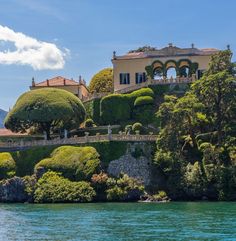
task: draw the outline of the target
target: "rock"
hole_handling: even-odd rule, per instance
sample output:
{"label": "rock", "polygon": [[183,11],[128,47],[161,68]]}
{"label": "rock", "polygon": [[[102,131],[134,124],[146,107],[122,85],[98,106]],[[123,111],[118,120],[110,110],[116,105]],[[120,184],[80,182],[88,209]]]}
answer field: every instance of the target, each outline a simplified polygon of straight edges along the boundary
{"label": "rock", "polygon": [[30,195],[26,191],[26,183],[24,179],[19,177],[13,177],[13,178],[1,181],[0,184],[0,202],[27,202],[31,200],[32,199]]}

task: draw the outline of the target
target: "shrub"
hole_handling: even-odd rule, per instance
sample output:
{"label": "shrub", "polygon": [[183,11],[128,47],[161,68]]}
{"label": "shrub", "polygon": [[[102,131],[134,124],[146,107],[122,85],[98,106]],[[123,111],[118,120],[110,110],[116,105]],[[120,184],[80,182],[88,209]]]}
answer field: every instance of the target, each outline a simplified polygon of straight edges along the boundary
{"label": "shrub", "polygon": [[154,101],[153,97],[149,96],[139,96],[141,97],[137,97],[134,103],[134,105],[135,107],[140,106],[152,104],[154,103]]}
{"label": "shrub", "polygon": [[88,182],[83,181],[79,182],[73,182],[61,176],[55,172],[50,171],[44,174],[39,180],[36,185],[36,189],[34,195],[34,201],[38,203],[48,203],[69,202],[91,202],[95,196],[95,192]]}
{"label": "shrub", "polygon": [[55,171],[60,173],[67,178],[74,180],[89,180],[93,174],[98,172],[100,168],[100,164],[99,155],[94,147],[83,147],[65,146],[61,146],[56,149],[52,152],[51,157],[43,160],[38,163],[35,168],[36,170],[40,167],[43,167],[46,171],[49,170]]}
{"label": "shrub", "polygon": [[101,103],[101,120],[103,124],[115,124],[120,122],[121,121],[129,120],[131,117],[131,109],[127,98],[125,95],[115,94],[111,94],[113,95],[109,95],[102,98]]}
{"label": "shrub", "polygon": [[95,93],[108,92],[112,92],[113,90],[113,69],[111,68],[105,68],[93,76],[90,82],[89,87],[90,92],[92,93],[97,92]]}
{"label": "shrub", "polygon": [[162,191],[158,191],[158,193],[154,195],[153,194],[153,199],[156,201],[165,201],[169,200],[167,193],[165,191],[161,190]]}
{"label": "shrub", "polygon": [[132,127],[132,131],[134,132],[139,131],[141,133],[143,129],[143,125],[142,124],[137,122],[138,123],[134,123]]}
{"label": "shrub", "polygon": [[33,174],[35,165],[40,161],[45,158],[49,157],[52,152],[55,148],[55,146],[47,146],[49,147],[44,146],[42,147],[34,147],[30,149],[14,152],[12,152],[12,156],[16,163],[16,175],[22,177],[27,175],[31,175]]}
{"label": "shrub", "polygon": [[15,175],[16,169],[16,165],[14,159],[13,159],[11,154],[6,152],[2,152],[4,153],[0,153],[0,179],[4,179],[9,178]]}
{"label": "shrub", "polygon": [[99,99],[94,99],[84,103],[85,108],[87,113],[87,117],[91,118],[93,119],[95,123],[100,123],[100,104],[101,98],[97,98]]}
{"label": "shrub", "polygon": [[110,178],[107,180],[107,184],[108,188],[106,192],[107,194],[107,199],[110,201],[134,201],[139,200],[144,191],[144,188],[142,184],[137,180],[128,176],[129,175],[124,174],[122,177],[117,180],[113,179],[115,178]]}
{"label": "shrub", "polygon": [[93,127],[95,125],[93,120],[91,119],[87,119],[84,124],[85,127]]}
{"label": "shrub", "polygon": [[126,121],[131,119],[132,113],[134,106],[135,99],[141,96],[147,96],[155,98],[154,97],[154,92],[149,88],[143,88],[128,94],[113,94],[103,97],[101,101],[100,110],[101,120],[103,124],[117,124],[123,121]]}
{"label": "shrub", "polygon": [[147,124],[152,123],[156,120],[153,106],[151,105],[144,105],[142,106],[138,106],[134,108],[133,113],[133,119],[146,125]]}
{"label": "shrub", "polygon": [[98,174],[94,174],[91,179],[91,183],[93,188],[95,189],[96,193],[96,201],[106,201],[106,193],[107,185],[108,175],[106,173],[102,172]]}
{"label": "shrub", "polygon": [[141,88],[141,89],[134,91],[128,94],[123,94],[125,95],[131,100],[134,102],[136,98],[143,96],[149,96],[154,98],[155,96],[155,95],[152,89],[148,88]]}

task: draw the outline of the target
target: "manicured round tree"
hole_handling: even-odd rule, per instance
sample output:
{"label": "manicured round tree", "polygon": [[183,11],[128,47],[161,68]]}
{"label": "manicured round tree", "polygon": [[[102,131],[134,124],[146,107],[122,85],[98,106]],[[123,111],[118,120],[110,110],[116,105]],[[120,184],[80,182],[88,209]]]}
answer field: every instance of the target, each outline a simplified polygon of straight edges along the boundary
{"label": "manicured round tree", "polygon": [[75,96],[71,93],[67,91],[59,89],[53,88],[43,88],[45,89],[40,89],[29,91],[20,96],[13,108],[8,114],[5,120],[5,127],[15,132],[26,132],[29,128],[34,127],[47,133],[47,139],[50,139],[50,134],[54,128],[65,128],[68,130],[78,127],[84,121],[86,113],[85,109],[81,101]]}
{"label": "manicured round tree", "polygon": [[113,69],[111,68],[106,68],[100,71],[92,77],[92,78],[89,85],[89,91],[92,93],[113,92]]}

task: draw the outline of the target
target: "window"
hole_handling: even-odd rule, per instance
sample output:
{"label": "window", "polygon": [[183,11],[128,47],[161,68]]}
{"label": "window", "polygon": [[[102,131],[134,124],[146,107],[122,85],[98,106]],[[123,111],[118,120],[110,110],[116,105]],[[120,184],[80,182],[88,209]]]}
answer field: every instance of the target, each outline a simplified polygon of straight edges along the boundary
{"label": "window", "polygon": [[130,74],[128,73],[120,73],[120,84],[130,84]]}
{"label": "window", "polygon": [[141,73],[136,73],[135,76],[136,80],[136,84],[142,83],[146,81],[146,76],[145,72]]}

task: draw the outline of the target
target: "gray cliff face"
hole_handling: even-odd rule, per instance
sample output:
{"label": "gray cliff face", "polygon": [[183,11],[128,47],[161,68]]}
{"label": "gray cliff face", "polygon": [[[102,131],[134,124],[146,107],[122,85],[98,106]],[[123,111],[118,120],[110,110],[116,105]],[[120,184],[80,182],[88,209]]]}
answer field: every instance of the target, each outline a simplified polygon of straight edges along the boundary
{"label": "gray cliff face", "polygon": [[150,184],[152,176],[152,167],[151,169],[153,156],[152,153],[152,147],[150,144],[143,142],[139,143],[130,143],[127,147],[126,153],[118,159],[114,160],[110,162],[107,170],[108,174],[117,177],[122,173],[126,174],[131,177],[135,178],[141,181],[146,187]]}
{"label": "gray cliff face", "polygon": [[142,156],[136,159],[129,153],[122,156],[118,159],[110,162],[109,166],[108,167],[108,174],[112,175],[113,176],[118,177],[121,173],[128,174],[128,176],[135,178],[141,181],[145,185],[149,185],[151,180],[150,160],[146,157]]}

